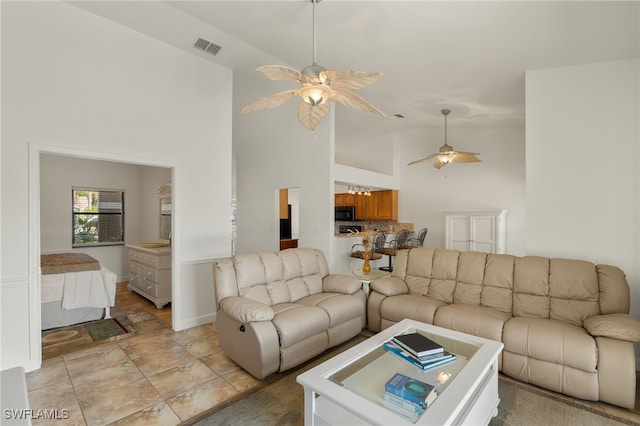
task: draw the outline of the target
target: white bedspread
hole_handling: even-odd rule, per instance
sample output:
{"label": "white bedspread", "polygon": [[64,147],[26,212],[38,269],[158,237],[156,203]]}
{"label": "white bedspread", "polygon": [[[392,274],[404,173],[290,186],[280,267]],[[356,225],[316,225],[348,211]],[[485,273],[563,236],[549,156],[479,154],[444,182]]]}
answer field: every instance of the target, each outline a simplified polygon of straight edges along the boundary
{"label": "white bedspread", "polygon": [[41,275],[41,282],[42,286],[41,297],[42,302],[46,302],[54,300],[62,300],[62,308],[66,310],[89,307],[98,308],[106,308],[115,305],[116,274],[106,268],[102,267],[99,271],[89,271],[73,272],[61,274]]}

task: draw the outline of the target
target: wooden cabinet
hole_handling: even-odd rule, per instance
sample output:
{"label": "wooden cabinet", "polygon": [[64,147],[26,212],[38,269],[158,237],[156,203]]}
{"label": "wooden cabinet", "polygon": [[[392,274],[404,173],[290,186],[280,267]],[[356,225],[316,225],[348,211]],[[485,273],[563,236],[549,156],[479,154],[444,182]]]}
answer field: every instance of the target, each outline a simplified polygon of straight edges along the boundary
{"label": "wooden cabinet", "polygon": [[398,190],[389,190],[387,191],[381,191],[377,192],[377,207],[378,205],[377,218],[380,220],[398,220]]}
{"label": "wooden cabinet", "polygon": [[506,253],[506,218],[507,210],[498,210],[496,211],[471,211],[445,212],[445,238],[446,248],[467,251],[467,250],[491,253]]}
{"label": "wooden cabinet", "polygon": [[128,290],[134,291],[153,302],[159,310],[171,300],[171,247],[151,248],[146,248],[136,245],[127,245],[128,249],[129,273],[129,277]]}
{"label": "wooden cabinet", "polygon": [[356,198],[357,198],[356,194],[341,193],[339,194],[335,194],[335,201],[334,203],[336,207],[347,206],[355,206],[356,204]]}
{"label": "wooden cabinet", "polygon": [[291,248],[297,248],[298,246],[298,239],[281,239],[280,242],[280,250],[283,250]]}
{"label": "wooden cabinet", "polygon": [[279,215],[280,219],[288,219],[288,189],[280,189],[279,192]]}
{"label": "wooden cabinet", "polygon": [[372,191],[370,196],[357,196],[355,205],[356,207],[356,220],[397,220],[398,216],[398,190],[386,190],[384,191]]}

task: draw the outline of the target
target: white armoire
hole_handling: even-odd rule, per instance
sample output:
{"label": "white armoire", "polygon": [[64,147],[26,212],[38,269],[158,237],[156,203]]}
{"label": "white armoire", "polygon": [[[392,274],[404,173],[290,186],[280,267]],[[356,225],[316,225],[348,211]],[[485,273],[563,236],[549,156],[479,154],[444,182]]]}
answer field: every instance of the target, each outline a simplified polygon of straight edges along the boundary
{"label": "white armoire", "polygon": [[490,253],[506,253],[506,216],[509,210],[499,209],[501,210],[481,211],[445,211],[445,248],[467,251],[469,250]]}

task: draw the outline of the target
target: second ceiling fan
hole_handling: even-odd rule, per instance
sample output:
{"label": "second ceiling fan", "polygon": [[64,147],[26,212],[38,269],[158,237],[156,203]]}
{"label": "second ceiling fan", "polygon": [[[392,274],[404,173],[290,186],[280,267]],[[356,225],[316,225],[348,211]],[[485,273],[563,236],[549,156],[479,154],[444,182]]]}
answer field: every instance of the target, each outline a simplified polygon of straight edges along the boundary
{"label": "second ceiling fan", "polygon": [[310,0],[313,4],[313,63],[303,68],[300,72],[287,66],[277,65],[269,65],[256,68],[269,79],[276,81],[296,81],[300,83],[300,87],[288,90],[248,102],[241,109],[241,113],[244,113],[278,107],[298,95],[301,99],[298,106],[297,114],[299,121],[308,129],[313,130],[319,122],[326,114],[329,108],[328,99],[344,106],[357,110],[376,113],[385,116],[382,112],[351,90],[359,89],[366,87],[377,81],[383,74],[372,72],[340,71],[328,70],[316,63],[315,5],[321,0]]}
{"label": "second ceiling fan", "polygon": [[408,165],[411,165],[430,160],[435,158],[434,167],[439,169],[448,164],[454,162],[466,163],[477,162],[481,162],[481,160],[476,157],[479,153],[466,152],[462,151],[455,151],[447,142],[447,116],[451,113],[451,109],[442,109],[441,112],[445,118],[445,144],[439,148],[439,152],[430,155],[424,158],[408,163]]}

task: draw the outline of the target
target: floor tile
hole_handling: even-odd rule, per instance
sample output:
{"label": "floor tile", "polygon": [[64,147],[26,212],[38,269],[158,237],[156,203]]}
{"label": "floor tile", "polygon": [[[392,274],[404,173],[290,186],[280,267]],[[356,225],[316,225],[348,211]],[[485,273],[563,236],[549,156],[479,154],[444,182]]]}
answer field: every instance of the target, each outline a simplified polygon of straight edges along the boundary
{"label": "floor tile", "polygon": [[77,377],[95,372],[97,366],[103,369],[109,366],[127,361],[129,361],[129,359],[121,348],[116,343],[108,343],[69,354],[63,355],[64,362],[71,378]]}
{"label": "floor tile", "polygon": [[159,335],[145,335],[125,341],[119,343],[124,352],[132,359],[136,359],[149,354],[163,350],[179,347],[170,337],[165,334]]}
{"label": "floor tile", "polygon": [[149,425],[160,426],[169,426],[178,425],[182,422],[167,403],[163,402],[138,412],[112,423],[113,426],[145,426]]}
{"label": "floor tile", "polygon": [[137,412],[148,408],[162,402],[162,398],[155,389],[145,378],[139,380],[104,392],[93,393],[90,397],[80,396],[79,402],[84,414],[88,425],[105,425],[127,417]]}
{"label": "floor tile", "polygon": [[199,358],[209,355],[213,353],[218,350],[219,344],[217,336],[207,336],[187,343],[182,346],[195,356]]}
{"label": "floor tile", "polygon": [[173,333],[171,337],[175,342],[181,345],[184,345],[193,341],[203,338],[217,335],[217,329],[211,324],[206,324],[199,326],[195,327],[185,330]]}
{"label": "floor tile", "polygon": [[57,384],[61,384],[67,382],[70,384],[70,379],[64,362],[62,357],[58,357],[43,361],[42,366],[40,369],[26,374],[27,386],[29,390],[35,390],[48,385]]}
{"label": "floor tile", "polygon": [[198,360],[194,360],[187,364],[167,370],[156,375],[147,378],[151,383],[165,399],[173,397],[206,382],[219,378],[219,375],[214,372]]}
{"label": "floor tile", "polygon": [[144,379],[144,376],[131,360],[128,359],[121,363],[112,365],[107,368],[101,368],[100,364],[96,364],[93,371],[71,378],[72,383],[77,394],[87,397],[106,392],[116,388],[120,388],[134,382]]}
{"label": "floor tile", "polygon": [[83,414],[70,380],[67,377],[67,380],[41,387],[34,390],[30,390],[28,395],[30,408],[36,413],[40,410],[47,410],[50,412],[55,409],[55,420],[42,417],[37,417],[32,419],[32,424],[49,424],[55,421],[55,425],[82,425],[86,424]]}
{"label": "floor tile", "polygon": [[216,405],[229,399],[238,394],[237,390],[223,379],[219,378],[199,386],[191,390],[172,398],[167,401],[173,410],[184,421]]}
{"label": "floor tile", "polygon": [[225,354],[221,349],[217,351],[200,359],[202,362],[218,374],[222,376],[229,373],[240,369],[240,367]]}
{"label": "floor tile", "polygon": [[134,359],[134,362],[143,374],[147,377],[158,374],[164,371],[190,363],[194,362],[196,359],[192,354],[185,349],[179,346],[175,346],[167,349],[142,356]]}
{"label": "floor tile", "polygon": [[257,386],[263,382],[255,378],[251,375],[242,369],[238,369],[224,375],[223,378],[239,391],[242,392]]}

